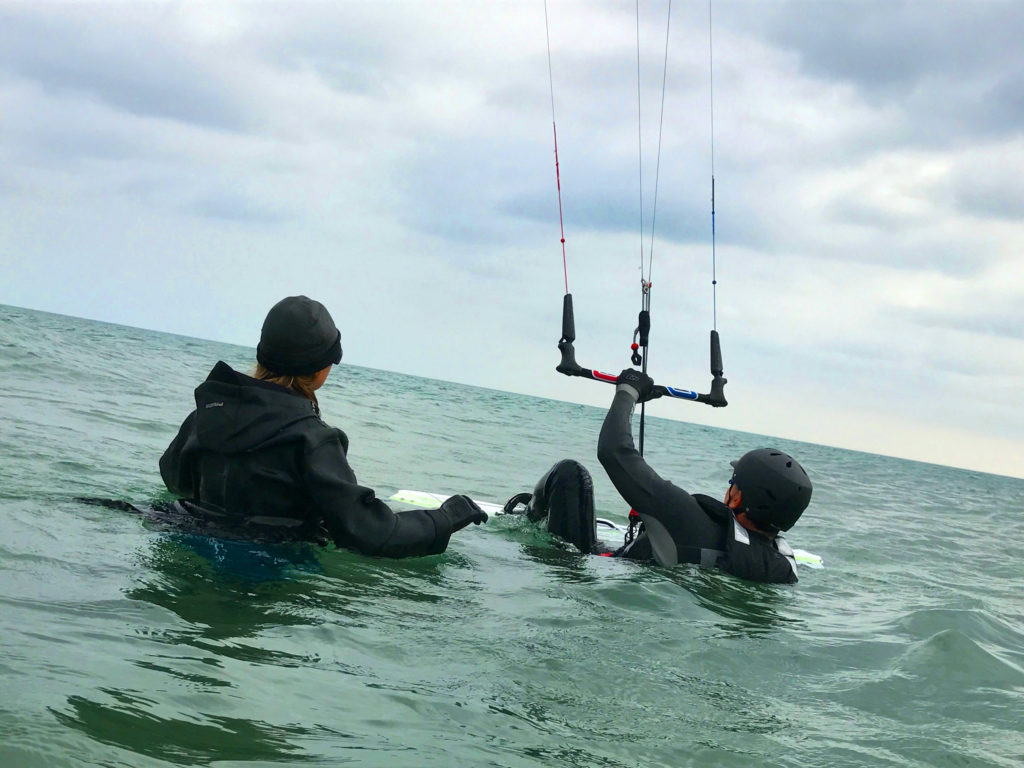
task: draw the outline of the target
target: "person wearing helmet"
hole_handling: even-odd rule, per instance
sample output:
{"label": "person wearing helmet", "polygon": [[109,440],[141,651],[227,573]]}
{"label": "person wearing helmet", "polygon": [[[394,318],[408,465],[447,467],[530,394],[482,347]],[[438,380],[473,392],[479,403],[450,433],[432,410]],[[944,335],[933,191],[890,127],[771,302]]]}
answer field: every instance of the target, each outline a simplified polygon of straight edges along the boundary
{"label": "person wearing helmet", "polygon": [[347,460],[349,441],[344,432],[322,421],[316,393],[342,356],[340,333],[323,304],[304,296],[290,296],[273,305],[263,325],[252,377],[219,362],[195,392],[195,407],[159,461],[161,474],[168,490],[184,498],[175,504],[173,520],[193,530],[216,536],[267,541],[309,541],[335,545],[378,557],[403,557],[443,553],[452,534],[471,523],[484,523],[488,517],[468,496],[452,496],[437,509],[394,512],[368,488],[359,484]]}
{"label": "person wearing helmet", "polygon": [[547,517],[547,528],[585,552],[648,561],[667,566],[684,563],[713,567],[752,581],[789,584],[798,581],[793,551],[780,534],[795,525],[811,499],[812,483],[800,464],[785,452],[769,448],[754,449],[732,463],[733,473],[723,501],[701,494],[691,494],[662,478],[649,466],[634,446],[630,421],[635,405],[653,397],[653,381],[645,374],[630,368],[620,374],[613,401],[604,421],[598,443],[598,457],[610,479],[641,524],[637,535],[617,550],[609,551],[597,539],[594,523],[591,479],[584,466],[570,459],[557,463],[539,482],[532,495],[522,494],[509,502],[527,503],[527,512],[535,521]]}

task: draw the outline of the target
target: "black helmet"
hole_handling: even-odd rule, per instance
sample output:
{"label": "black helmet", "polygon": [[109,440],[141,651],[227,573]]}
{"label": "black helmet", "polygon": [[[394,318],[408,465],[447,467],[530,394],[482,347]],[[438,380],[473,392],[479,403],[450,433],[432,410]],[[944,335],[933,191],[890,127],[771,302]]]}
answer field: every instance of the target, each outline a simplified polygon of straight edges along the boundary
{"label": "black helmet", "polygon": [[747,453],[738,460],[730,463],[734,468],[732,482],[741,492],[741,507],[750,519],[760,527],[770,531],[789,530],[797,521],[808,505],[812,494],[811,482],[801,465],[789,455],[775,449],[761,448]]}
{"label": "black helmet", "polygon": [[342,352],[339,332],[326,308],[319,302],[301,295],[284,298],[272,307],[265,320],[257,350],[257,360],[265,368],[279,375],[302,376],[312,374],[330,365],[340,363]]}

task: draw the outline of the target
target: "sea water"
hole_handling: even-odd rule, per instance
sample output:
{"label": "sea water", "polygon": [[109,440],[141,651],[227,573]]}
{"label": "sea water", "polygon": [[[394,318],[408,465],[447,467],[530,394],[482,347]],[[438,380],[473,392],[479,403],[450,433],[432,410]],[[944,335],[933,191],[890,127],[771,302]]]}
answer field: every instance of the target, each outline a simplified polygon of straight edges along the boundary
{"label": "sea water", "polygon": [[[646,451],[652,466],[687,489],[719,494],[729,478],[727,460],[760,445],[775,444],[799,456],[815,480],[814,501],[790,539],[825,558],[824,570],[802,569],[798,586],[761,586],[692,567],[664,569],[574,553],[521,518],[499,517],[457,533],[443,556],[395,561],[309,546],[265,547],[152,530],[139,516],[75,501],[84,496],[143,502],[166,499],[156,462],[192,405],[192,391],[218,359],[248,371],[252,349],[0,306],[0,766],[272,766],[1021,766],[1024,759],[1024,481],[651,418]],[[350,461],[361,482],[385,497],[400,488],[460,492],[499,502],[531,485],[557,459],[576,457],[593,471],[598,514],[623,523],[625,510],[594,457],[602,410],[342,364],[320,393],[324,417],[351,437]]]}

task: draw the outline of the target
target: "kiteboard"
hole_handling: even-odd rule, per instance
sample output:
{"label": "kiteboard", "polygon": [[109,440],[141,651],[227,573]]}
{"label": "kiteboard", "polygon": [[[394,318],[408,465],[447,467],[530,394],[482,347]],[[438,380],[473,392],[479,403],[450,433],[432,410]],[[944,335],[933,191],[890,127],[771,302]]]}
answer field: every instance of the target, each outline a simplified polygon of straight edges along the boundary
{"label": "kiteboard", "polygon": [[[389,500],[398,503],[402,503],[421,508],[437,508],[453,494],[438,493],[410,490],[400,490],[391,496]],[[625,537],[627,531],[626,527],[604,518],[596,518],[597,533],[599,538],[613,538],[618,536]],[[793,548],[794,556],[797,563],[811,568],[824,568],[823,561],[820,556],[804,550]],[[503,505],[474,499],[475,503],[485,512],[489,515],[505,515],[510,513],[506,512]]]}

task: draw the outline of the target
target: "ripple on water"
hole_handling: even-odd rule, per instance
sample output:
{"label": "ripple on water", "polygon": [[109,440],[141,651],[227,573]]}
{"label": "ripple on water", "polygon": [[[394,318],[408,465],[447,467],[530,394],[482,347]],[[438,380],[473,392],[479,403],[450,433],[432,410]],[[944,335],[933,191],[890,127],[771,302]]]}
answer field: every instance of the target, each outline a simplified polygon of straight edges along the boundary
{"label": "ripple on water", "polygon": [[[887,664],[868,673],[862,669],[859,677],[868,678],[837,695],[836,700],[861,711],[910,725],[934,724],[938,719],[947,719],[1020,733],[1024,708],[1024,668],[993,651],[991,646],[970,636],[977,626],[990,624],[985,619],[972,619],[955,627],[947,626],[920,640],[909,640]],[[933,614],[907,617],[906,622],[916,631],[942,623],[943,616]]]}

